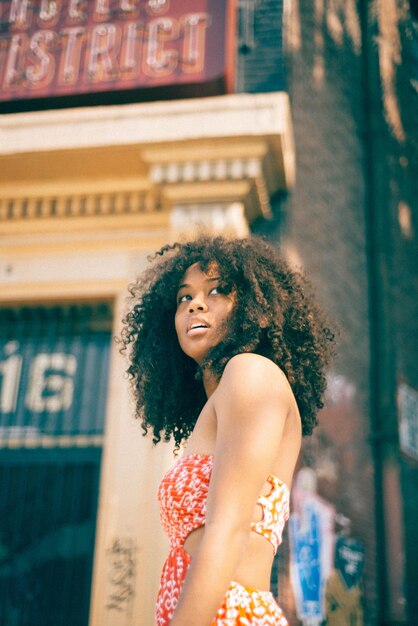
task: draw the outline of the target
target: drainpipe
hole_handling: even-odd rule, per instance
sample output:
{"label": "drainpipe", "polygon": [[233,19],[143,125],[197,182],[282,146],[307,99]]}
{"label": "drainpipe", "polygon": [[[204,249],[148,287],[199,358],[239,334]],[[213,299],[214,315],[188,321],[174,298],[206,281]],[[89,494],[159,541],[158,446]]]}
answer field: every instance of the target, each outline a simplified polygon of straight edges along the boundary
{"label": "drainpipe", "polygon": [[365,154],[364,169],[366,200],[366,231],[369,299],[370,353],[370,436],[375,472],[375,511],[377,594],[378,600],[376,623],[380,626],[406,624],[406,610],[403,586],[404,564],[403,528],[396,398],[396,363],[391,295],[392,223],[388,163],[388,150],[391,140],[383,114],[377,41],[379,35],[376,14],[376,1],[366,0],[359,3],[361,20],[363,48],[362,53],[363,93],[364,147]]}

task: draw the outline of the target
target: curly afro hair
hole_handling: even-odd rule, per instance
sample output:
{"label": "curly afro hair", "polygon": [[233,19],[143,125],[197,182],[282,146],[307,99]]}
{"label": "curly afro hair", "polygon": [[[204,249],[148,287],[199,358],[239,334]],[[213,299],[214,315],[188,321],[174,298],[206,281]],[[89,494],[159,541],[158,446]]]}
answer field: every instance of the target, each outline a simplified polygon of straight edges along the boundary
{"label": "curly afro hair", "polygon": [[[272,246],[260,238],[230,239],[220,236],[202,236],[193,241],[165,246],[152,257],[153,263],[129,288],[131,296],[120,340],[129,360],[128,374],[131,380],[136,404],[136,415],[141,421],[145,435],[151,427],[154,443],[174,437],[177,447],[191,434],[198,416],[207,400],[202,380],[202,373],[207,367],[219,380],[228,361],[235,355],[245,352],[253,352],[269,358],[283,370],[293,390],[301,414],[303,435],[309,435],[317,423],[316,412],[323,407],[323,397],[326,385],[325,372],[333,352],[332,346],[334,337],[322,313],[315,302],[308,283],[299,272],[292,271]],[[179,345],[174,324],[178,287],[187,269],[196,262],[204,273],[215,264],[221,278],[221,287],[225,293],[236,292],[236,302],[223,340],[213,348],[200,365],[183,353]]]}

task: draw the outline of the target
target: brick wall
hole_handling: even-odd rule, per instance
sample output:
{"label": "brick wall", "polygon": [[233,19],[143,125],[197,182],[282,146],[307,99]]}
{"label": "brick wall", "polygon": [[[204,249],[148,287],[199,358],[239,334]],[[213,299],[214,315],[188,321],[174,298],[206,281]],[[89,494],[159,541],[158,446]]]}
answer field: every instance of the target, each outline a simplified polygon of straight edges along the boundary
{"label": "brick wall", "polygon": [[[275,221],[261,230],[273,241],[280,242],[288,257],[307,271],[322,303],[340,329],[338,356],[332,373],[327,405],[320,417],[321,424],[313,437],[305,440],[300,464],[314,468],[320,496],[333,504],[340,515],[335,531],[346,529],[365,544],[366,559],[363,583],[365,625],[413,623],[418,611],[416,584],[418,577],[418,462],[399,448],[396,391],[402,383],[416,394],[418,385],[416,304],[418,300],[417,260],[418,164],[418,16],[415,3],[404,0],[390,0],[383,10],[378,2],[362,5],[362,17],[351,2],[293,2],[287,32],[289,39],[288,81],[296,142],[297,182],[287,200],[278,199]],[[298,624],[288,574],[289,549],[286,535],[272,583],[278,586],[280,601],[292,624]],[[417,401],[407,409],[417,429]]]}
{"label": "brick wall", "polygon": [[[361,91],[360,60],[347,39],[339,46],[328,36],[324,22],[316,26],[311,11],[301,14],[302,41],[300,49],[291,56],[290,90],[297,149],[297,184],[289,200],[289,226],[287,241],[296,259],[300,259],[317,290],[320,301],[341,330],[335,372],[347,385],[348,398],[337,398],[322,415],[320,428],[315,435],[315,441],[306,441],[303,459],[319,473],[319,493],[336,506],[337,511],[352,521],[351,533],[366,545],[365,588],[365,606],[368,619],[373,620],[375,600],[375,559],[373,462],[367,439],[369,432],[368,401],[368,377],[369,359],[367,271],[364,215],[363,158],[361,135]],[[315,32],[322,31],[324,42],[322,51],[317,49]],[[334,466],[332,472],[322,467],[324,454]],[[315,72],[323,72],[323,79],[315,81]],[[320,62],[325,67],[318,69]]]}
{"label": "brick wall", "polygon": [[[326,409],[321,414],[321,425],[313,437],[306,439],[300,463],[315,469],[318,480],[318,492],[325,500],[334,504],[338,513],[351,522],[350,533],[365,544],[364,601],[367,623],[374,623],[376,606],[376,569],[374,507],[374,468],[368,437],[370,431],[368,410],[369,402],[368,376],[369,372],[368,293],[365,227],[365,204],[362,99],[362,65],[359,43],[359,20],[358,15],[340,12],[330,24],[328,12],[314,14],[313,3],[295,2],[288,26],[290,40],[288,80],[296,144],[297,168],[296,186],[285,203],[286,223],[281,237],[283,248],[290,259],[305,269],[316,289],[319,300],[340,329],[338,357],[334,365],[334,376]],[[279,599],[292,625],[297,623],[288,574],[288,546],[286,537],[279,559]],[[335,19],[342,26],[339,34]],[[273,225],[271,237],[277,236]]]}

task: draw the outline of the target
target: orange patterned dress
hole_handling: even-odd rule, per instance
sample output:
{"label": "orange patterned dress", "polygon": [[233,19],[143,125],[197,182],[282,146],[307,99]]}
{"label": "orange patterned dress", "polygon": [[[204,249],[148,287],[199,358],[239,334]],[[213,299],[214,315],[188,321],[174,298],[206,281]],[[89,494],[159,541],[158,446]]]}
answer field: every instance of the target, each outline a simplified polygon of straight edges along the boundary
{"label": "orange patterned dress", "polygon": [[[156,608],[156,622],[158,626],[168,626],[173,615],[191,559],[190,555],[184,550],[183,545],[188,535],[194,530],[205,524],[206,502],[213,462],[213,455],[191,454],[183,457],[167,472],[160,484],[158,495],[162,525],[170,540],[170,551],[162,572]],[[288,623],[271,592],[248,588],[232,580],[221,605],[211,626],[288,626]],[[262,507],[263,515],[261,521],[252,523],[251,530],[263,536],[272,543],[275,553],[281,542],[282,532],[289,515],[289,490],[283,482],[271,474],[267,479],[272,488],[268,495],[259,497],[257,503]]]}

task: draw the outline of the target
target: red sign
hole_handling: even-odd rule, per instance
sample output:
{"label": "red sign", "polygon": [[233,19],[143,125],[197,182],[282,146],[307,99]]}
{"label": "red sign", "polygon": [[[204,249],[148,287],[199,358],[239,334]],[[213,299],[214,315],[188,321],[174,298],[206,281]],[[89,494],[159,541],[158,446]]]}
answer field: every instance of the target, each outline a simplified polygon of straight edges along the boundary
{"label": "red sign", "polygon": [[224,0],[7,0],[0,3],[0,101],[6,101],[102,92],[137,90],[168,86],[218,84],[218,93],[232,90],[230,82],[234,54],[234,2]]}

